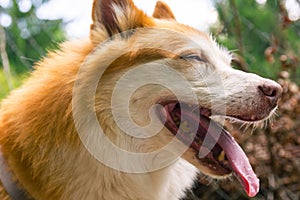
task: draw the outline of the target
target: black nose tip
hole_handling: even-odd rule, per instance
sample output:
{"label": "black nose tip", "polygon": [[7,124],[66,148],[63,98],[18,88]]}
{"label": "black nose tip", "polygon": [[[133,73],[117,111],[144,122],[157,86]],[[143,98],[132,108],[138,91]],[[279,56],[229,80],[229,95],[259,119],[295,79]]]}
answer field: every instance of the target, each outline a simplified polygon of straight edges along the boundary
{"label": "black nose tip", "polygon": [[265,83],[262,85],[258,86],[259,90],[265,95],[265,97],[269,99],[272,105],[276,105],[278,100],[282,95],[282,88],[279,84],[275,83]]}

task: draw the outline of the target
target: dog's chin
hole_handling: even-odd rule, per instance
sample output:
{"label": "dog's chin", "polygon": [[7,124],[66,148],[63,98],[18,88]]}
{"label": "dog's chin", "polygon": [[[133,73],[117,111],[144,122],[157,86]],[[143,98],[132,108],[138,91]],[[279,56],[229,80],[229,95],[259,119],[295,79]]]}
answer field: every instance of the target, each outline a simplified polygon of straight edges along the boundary
{"label": "dog's chin", "polygon": [[[230,176],[231,174],[235,175],[249,196],[255,196],[259,189],[259,181],[254,173],[247,157],[242,149],[228,131],[224,129],[221,125],[211,119],[211,111],[208,109],[179,102],[164,102],[158,112],[159,116],[164,123],[164,126],[179,140],[183,143],[188,146],[188,151],[182,156],[184,158],[195,166],[204,174],[213,178],[222,178]],[[267,116],[256,117],[234,116],[227,116],[238,121],[250,123],[254,123],[258,121],[264,120]]]}

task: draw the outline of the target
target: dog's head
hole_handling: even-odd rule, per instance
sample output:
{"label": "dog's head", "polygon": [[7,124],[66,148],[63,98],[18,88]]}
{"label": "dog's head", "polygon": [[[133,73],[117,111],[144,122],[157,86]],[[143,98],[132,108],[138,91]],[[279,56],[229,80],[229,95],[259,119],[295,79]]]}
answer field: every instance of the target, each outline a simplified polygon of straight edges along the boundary
{"label": "dog's head", "polygon": [[[224,49],[219,47],[212,38],[203,33],[188,26],[178,23],[167,5],[158,2],[152,17],[148,16],[136,7],[131,0],[94,0],[92,22],[90,38],[96,49],[86,61],[88,68],[83,70],[82,81],[87,87],[95,82],[99,83],[95,89],[95,108],[99,122],[108,138],[121,148],[138,153],[148,153],[162,148],[169,143],[183,145],[185,147],[181,157],[196,166],[202,173],[215,178],[226,177],[233,172],[241,182],[249,196],[253,196],[258,192],[259,184],[246,156],[230,134],[217,123],[211,119],[215,116],[226,117],[247,123],[251,123],[267,119],[276,110],[278,98],[282,95],[282,88],[276,83],[253,74],[242,72],[231,68],[231,55]],[[168,152],[178,150],[176,146],[164,150]]]}

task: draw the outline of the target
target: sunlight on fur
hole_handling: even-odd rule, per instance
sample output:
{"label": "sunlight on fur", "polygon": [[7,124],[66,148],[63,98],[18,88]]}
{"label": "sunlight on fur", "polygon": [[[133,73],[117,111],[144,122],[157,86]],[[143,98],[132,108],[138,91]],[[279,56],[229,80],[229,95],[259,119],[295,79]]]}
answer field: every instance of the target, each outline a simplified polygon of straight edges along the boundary
{"label": "sunlight on fur", "polygon": [[178,23],[170,8],[162,2],[158,3],[155,9],[154,17],[148,16],[136,7],[131,0],[94,0],[90,35],[87,39],[63,43],[60,50],[51,52],[34,66],[35,70],[21,88],[16,90],[2,102],[0,113],[0,141],[3,163],[1,171],[6,171],[4,178],[0,176],[0,199],[9,199],[20,193],[30,199],[42,200],[49,199],[84,199],[177,200],[183,198],[197,180],[211,182],[228,178],[236,178],[248,196],[253,197],[259,192],[259,181],[245,153],[228,130],[223,127],[225,119],[232,123],[242,123],[241,128],[247,129],[262,126],[272,122],[282,90],[281,86],[275,82],[251,73],[247,73],[231,68],[231,53],[219,46],[212,37],[189,26]]}

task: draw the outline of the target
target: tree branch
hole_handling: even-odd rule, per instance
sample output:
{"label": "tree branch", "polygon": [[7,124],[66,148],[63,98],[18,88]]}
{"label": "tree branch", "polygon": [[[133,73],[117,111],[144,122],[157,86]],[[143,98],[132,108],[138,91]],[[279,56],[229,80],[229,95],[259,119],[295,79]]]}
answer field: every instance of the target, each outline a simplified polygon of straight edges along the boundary
{"label": "tree branch", "polygon": [[244,71],[248,71],[248,67],[244,59],[245,54],[244,49],[243,41],[242,30],[240,17],[235,0],[229,0],[230,6],[233,12],[234,17],[235,31],[235,32],[237,36],[238,48],[241,56],[239,61],[240,63],[240,68]]}
{"label": "tree branch", "polygon": [[10,66],[8,56],[6,50],[6,38],[4,29],[0,24],[0,51],[3,67],[4,74],[9,88],[11,91],[14,88],[12,80],[12,78],[10,70]]}

